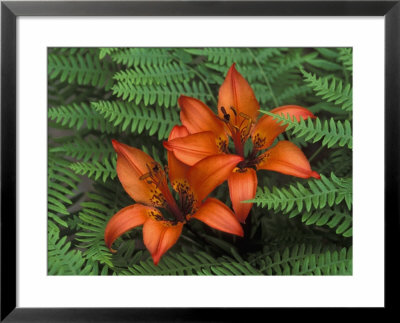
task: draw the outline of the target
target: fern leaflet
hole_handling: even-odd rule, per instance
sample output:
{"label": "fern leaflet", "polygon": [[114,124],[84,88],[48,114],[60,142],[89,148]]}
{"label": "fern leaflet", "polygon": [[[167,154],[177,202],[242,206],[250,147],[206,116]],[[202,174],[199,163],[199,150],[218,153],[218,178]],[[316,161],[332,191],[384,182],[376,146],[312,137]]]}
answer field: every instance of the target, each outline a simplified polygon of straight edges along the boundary
{"label": "fern leaflet", "polygon": [[321,251],[319,247],[307,246],[303,244],[301,245],[296,245],[290,250],[289,248],[285,248],[283,252],[276,252],[272,255],[270,254],[258,256],[250,261],[250,263],[257,263],[260,271],[268,275],[352,275],[352,248],[347,249],[343,247],[340,251],[332,250]]}
{"label": "fern leaflet", "polygon": [[114,133],[119,131],[109,123],[98,113],[97,113],[86,103],[76,104],[74,103],[69,105],[63,106],[53,107],[48,110],[48,115],[49,119],[64,127],[73,128],[78,130],[82,128],[86,128],[90,130],[98,130],[102,132],[109,133]]}
{"label": "fern leaflet", "polygon": [[317,96],[321,96],[325,100],[328,102],[332,102],[337,105],[340,105],[343,110],[348,111],[352,111],[352,89],[350,84],[343,86],[343,82],[334,78],[329,82],[329,77],[318,77],[314,75],[303,70],[301,70],[304,77],[305,82],[315,91]]}
{"label": "fern leaflet", "polygon": [[260,190],[257,192],[256,197],[252,200],[246,201],[249,202],[255,203],[259,206],[278,211],[282,211],[286,213],[290,212],[296,206],[299,213],[305,208],[308,212],[313,208],[321,209],[328,205],[329,206],[338,205],[344,200],[348,208],[351,209],[352,199],[352,182],[351,178],[339,179],[332,172],[330,180],[325,176],[321,174],[321,179],[314,179],[306,182],[307,187],[298,182],[294,185],[291,185],[287,188],[281,188],[273,187],[272,191],[268,187],[264,187],[264,191]]}
{"label": "fern leaflet", "polygon": [[122,132],[128,129],[132,133],[136,133],[141,134],[145,129],[148,130],[150,137],[156,133],[158,134],[158,139],[160,140],[168,137],[169,133],[173,126],[179,123],[179,115],[175,111],[156,107],[154,109],[138,106],[132,103],[128,103],[119,101],[101,101],[97,102],[92,102],[92,107],[106,119],[115,126],[122,125]]}
{"label": "fern leaflet", "polygon": [[286,131],[291,130],[291,134],[296,135],[297,139],[303,137],[305,141],[309,141],[316,142],[322,140],[322,145],[325,145],[329,148],[337,144],[342,147],[346,145],[348,148],[352,148],[352,131],[350,122],[347,120],[343,121],[336,121],[332,118],[328,121],[327,119],[322,123],[320,119],[316,118],[314,124],[313,119],[309,118],[305,121],[302,117],[299,123],[294,116],[292,119],[289,114],[287,116],[279,115],[266,111],[259,110],[262,112],[269,115],[279,122],[282,125],[287,125]]}

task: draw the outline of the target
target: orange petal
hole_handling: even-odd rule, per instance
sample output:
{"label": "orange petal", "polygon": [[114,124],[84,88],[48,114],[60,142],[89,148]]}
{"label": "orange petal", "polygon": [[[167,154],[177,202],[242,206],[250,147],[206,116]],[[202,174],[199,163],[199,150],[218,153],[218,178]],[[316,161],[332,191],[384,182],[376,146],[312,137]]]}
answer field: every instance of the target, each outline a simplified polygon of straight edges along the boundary
{"label": "orange petal", "polygon": [[243,230],[240,224],[231,210],[224,204],[218,200],[214,198],[208,198],[201,206],[197,212],[192,216],[195,218],[203,222],[209,226],[218,230],[229,233],[237,235],[243,237]]}
{"label": "orange petal", "polygon": [[188,176],[189,184],[196,196],[199,203],[219,185],[223,183],[229,176],[238,163],[243,160],[242,156],[226,154],[221,154],[208,157],[202,160],[189,169]]}
{"label": "orange petal", "polygon": [[141,179],[141,177],[149,172],[148,167],[153,167],[158,164],[159,169],[162,169],[160,165],[154,161],[155,160],[142,151],[133,147],[120,143],[115,140],[111,140],[114,148],[118,155],[117,164],[117,173],[120,181],[125,190],[136,202],[140,202],[152,206],[162,206],[164,202],[162,195],[158,196],[161,200],[157,202],[152,198],[156,189],[154,185],[148,183],[146,179]]}
{"label": "orange petal", "polygon": [[186,164],[191,166],[208,156],[214,155],[219,153],[219,150],[217,146],[215,133],[208,131],[189,135],[185,137],[176,138],[167,142],[164,142],[164,147],[170,151],[174,152],[176,158]]}
{"label": "orange petal", "polygon": [[[239,72],[235,69],[235,64],[233,64],[229,70],[224,81],[219,90],[218,111],[220,117],[223,119],[224,115],[220,108],[225,107],[226,113],[230,114],[230,120],[235,120],[235,113],[231,109],[232,106],[236,111],[238,116],[240,113],[244,113],[254,121],[258,115],[259,111],[259,104],[252,89],[248,83]],[[238,127],[244,118],[238,117],[235,123]]]}
{"label": "orange petal", "polygon": [[150,217],[144,224],[143,229],[143,237],[144,243],[146,247],[149,251],[152,256],[154,264],[157,265],[159,261],[163,254],[175,244],[179,237],[182,231],[183,223],[179,223],[176,225],[172,225],[168,222],[164,221],[158,221]]}
{"label": "orange petal", "polygon": [[111,247],[114,241],[123,234],[128,231],[135,227],[142,225],[148,218],[149,211],[153,211],[157,209],[149,207],[144,206],[140,204],[135,204],[124,208],[114,215],[109,221],[106,227],[104,235],[105,245],[111,250],[109,251],[116,252]]}
{"label": "orange petal", "polygon": [[[167,151],[168,163],[168,171],[170,182],[172,183],[177,180],[183,179],[187,177],[186,175],[189,168],[189,166],[183,163],[176,158],[173,151]],[[168,140],[173,140],[173,139],[187,136],[189,133],[185,126],[174,126],[169,136]]]}
{"label": "orange petal", "polygon": [[178,99],[178,103],[181,108],[180,117],[182,123],[188,130],[191,134],[200,132],[211,131],[216,135],[216,137],[227,142],[228,140],[224,130],[224,123],[218,119],[213,111],[205,104],[199,100],[191,97],[183,96],[183,95]]}
{"label": "orange petal", "polygon": [[270,170],[285,174],[303,178],[310,178],[308,177],[320,178],[319,174],[311,169],[310,165],[306,157],[303,153],[300,148],[288,141],[280,141],[277,145],[272,148],[261,155],[262,159],[260,163],[257,165],[257,169],[261,169]]}
{"label": "orange petal", "polygon": [[228,181],[230,196],[232,202],[232,206],[235,212],[236,216],[241,223],[245,223],[245,221],[252,207],[253,203],[241,203],[241,201],[249,200],[254,198],[256,194],[257,184],[257,179],[256,170],[249,168],[247,168],[242,171],[238,168],[229,176]]}
{"label": "orange petal", "polygon": [[183,125],[184,126],[175,125],[172,129],[169,135],[168,141],[172,140],[176,138],[184,137],[190,134],[187,128]]}
{"label": "orange petal", "polygon": [[[253,144],[256,149],[263,149],[267,148],[272,144],[279,134],[283,133],[288,125],[280,126],[280,122],[276,120],[271,116],[267,115],[263,115],[258,121],[253,129],[251,136],[253,141]],[[269,111],[272,113],[284,116],[285,117],[290,116],[292,120],[294,116],[298,122],[301,118],[306,119],[310,117],[315,118],[311,111],[305,108],[299,106],[291,105],[279,107]]]}

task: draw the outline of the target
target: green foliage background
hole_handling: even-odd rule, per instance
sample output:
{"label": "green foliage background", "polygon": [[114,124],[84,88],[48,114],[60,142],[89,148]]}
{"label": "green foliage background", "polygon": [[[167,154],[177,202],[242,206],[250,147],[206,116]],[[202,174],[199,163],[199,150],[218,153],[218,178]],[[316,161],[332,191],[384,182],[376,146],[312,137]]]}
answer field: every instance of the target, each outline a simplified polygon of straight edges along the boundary
{"label": "green foliage background", "polygon": [[[48,274],[56,275],[352,275],[352,48],[51,48],[48,52],[48,112],[49,124],[48,177]],[[175,124],[179,124],[178,97],[182,94],[200,99],[216,111],[218,90],[230,66],[234,61],[239,72],[248,80],[254,91],[264,113],[278,106],[289,104],[299,105],[309,108],[318,118],[298,123],[284,117],[275,117],[289,126],[279,139],[289,139],[302,148],[314,169],[321,174],[322,180],[309,179],[305,180],[268,171],[258,171],[259,186],[254,206],[244,227],[245,236],[242,240],[212,229],[197,221],[191,221],[185,228],[177,244],[163,256],[158,266],[153,266],[151,258],[142,241],[141,227],[126,234],[115,242],[116,254],[110,254],[103,241],[106,223],[119,209],[134,203],[120,185],[115,171],[116,155],[110,143],[113,138],[143,150],[165,165],[166,154],[162,144]],[[230,205],[227,184],[215,189],[213,195]]]}

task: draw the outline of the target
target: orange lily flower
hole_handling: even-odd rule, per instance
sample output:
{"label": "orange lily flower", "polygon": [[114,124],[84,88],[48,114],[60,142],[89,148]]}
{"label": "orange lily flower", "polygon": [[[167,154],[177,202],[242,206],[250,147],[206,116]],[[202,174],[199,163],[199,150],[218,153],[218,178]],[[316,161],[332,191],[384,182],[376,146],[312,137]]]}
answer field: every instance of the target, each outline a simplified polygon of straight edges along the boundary
{"label": "orange lily flower", "polygon": [[[214,188],[224,182],[235,167],[243,158],[235,155],[221,154],[208,157],[203,159],[193,167],[189,167],[178,160],[172,153],[168,151],[168,173],[171,185],[176,194],[176,199],[168,187],[166,172],[155,160],[141,150],[135,148],[113,140],[112,143],[118,156],[117,163],[117,173],[120,181],[125,190],[137,203],[124,208],[114,215],[107,224],[104,236],[105,242],[110,251],[115,252],[111,247],[115,240],[129,230],[143,224],[143,236],[144,244],[151,254],[155,265],[157,265],[162,255],[176,243],[182,231],[183,225],[192,218],[197,219],[216,229],[243,237],[243,229],[234,214],[226,205],[214,198],[205,199]],[[189,134],[185,126],[175,126],[170,135],[170,140]]]}
{"label": "orange lily flower", "polygon": [[[228,179],[229,190],[233,208],[239,220],[244,223],[253,204],[240,202],[255,198],[257,183],[256,170],[269,170],[303,178],[320,178],[319,174],[312,170],[306,157],[296,145],[288,141],[279,141],[275,146],[271,147],[278,135],[284,132],[287,126],[282,126],[269,115],[264,115],[257,121],[259,110],[259,104],[250,85],[235,68],[234,63],[229,70],[224,81],[219,90],[218,115],[215,115],[207,105],[197,99],[185,96],[181,96],[178,101],[181,110],[180,117],[182,124],[186,127],[190,134],[164,143],[165,148],[174,153],[175,157],[188,165],[193,165],[203,158],[217,154],[229,153],[229,136],[233,141],[235,153],[243,158],[233,170]],[[288,116],[297,120],[316,117],[308,109],[294,105],[287,105],[272,109],[272,113]],[[252,151],[245,157],[244,145],[249,138],[252,142]]]}

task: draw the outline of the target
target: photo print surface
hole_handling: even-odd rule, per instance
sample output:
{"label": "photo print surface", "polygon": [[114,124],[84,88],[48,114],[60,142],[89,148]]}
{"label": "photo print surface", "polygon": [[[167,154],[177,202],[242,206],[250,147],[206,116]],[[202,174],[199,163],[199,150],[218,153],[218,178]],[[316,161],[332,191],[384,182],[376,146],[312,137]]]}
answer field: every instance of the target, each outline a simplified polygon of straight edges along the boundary
{"label": "photo print surface", "polygon": [[352,48],[237,48],[93,48],[57,48],[48,49],[48,275],[352,275]]}

